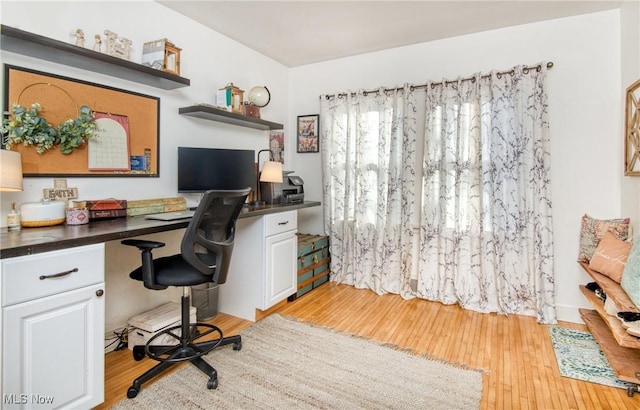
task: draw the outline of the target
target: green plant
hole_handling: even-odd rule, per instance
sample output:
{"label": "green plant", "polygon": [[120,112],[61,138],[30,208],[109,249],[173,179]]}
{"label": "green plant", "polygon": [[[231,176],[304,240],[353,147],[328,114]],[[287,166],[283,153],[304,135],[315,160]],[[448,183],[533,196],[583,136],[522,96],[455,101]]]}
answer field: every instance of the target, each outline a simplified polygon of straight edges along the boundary
{"label": "green plant", "polygon": [[[12,104],[12,118],[8,117],[2,120],[2,132],[5,137],[5,143],[8,149],[15,144],[22,144],[26,146],[35,145],[38,153],[41,154],[52,148],[56,141],[57,131],[47,120],[40,116],[41,108],[40,104],[36,103],[32,104],[30,108],[25,108],[16,103]],[[9,111],[4,114],[9,116]]]}
{"label": "green plant", "polygon": [[87,106],[81,106],[79,114],[75,119],[69,119],[60,124],[57,130],[44,118],[40,114],[42,109],[39,103],[32,104],[30,108],[25,108],[14,102],[11,112],[3,113],[8,117],[3,119],[1,132],[5,137],[5,143],[8,149],[15,144],[22,144],[26,146],[35,145],[37,153],[41,154],[58,145],[61,153],[67,155],[73,152],[73,149],[78,147],[85,143],[87,139],[92,137],[96,128],[91,109]]}
{"label": "green plant", "polygon": [[65,120],[58,128],[58,142],[60,151],[65,155],[69,154],[76,148],[84,144],[87,139],[92,137],[96,128],[96,124],[92,116],[90,108],[86,106],[81,106],[78,118]]}

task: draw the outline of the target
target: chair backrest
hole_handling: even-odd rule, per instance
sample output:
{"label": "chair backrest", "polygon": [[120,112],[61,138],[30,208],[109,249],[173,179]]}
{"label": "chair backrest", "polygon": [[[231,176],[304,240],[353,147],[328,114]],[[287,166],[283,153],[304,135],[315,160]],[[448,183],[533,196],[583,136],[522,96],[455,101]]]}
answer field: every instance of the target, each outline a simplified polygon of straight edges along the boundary
{"label": "chair backrest", "polygon": [[187,228],[181,244],[181,255],[186,261],[203,274],[212,275],[212,282],[220,284],[226,282],[227,275],[235,237],[236,223],[251,188],[240,190],[210,191],[205,192]]}

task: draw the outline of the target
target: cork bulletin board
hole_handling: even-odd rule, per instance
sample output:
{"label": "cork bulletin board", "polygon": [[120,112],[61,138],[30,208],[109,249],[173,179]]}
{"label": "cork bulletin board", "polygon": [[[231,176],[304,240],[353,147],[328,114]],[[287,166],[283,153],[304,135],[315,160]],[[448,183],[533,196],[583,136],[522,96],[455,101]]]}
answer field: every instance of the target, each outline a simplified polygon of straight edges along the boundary
{"label": "cork bulletin board", "polygon": [[160,102],[159,98],[10,65],[5,65],[5,93],[4,110],[10,112],[12,104],[16,102],[26,108],[38,102],[42,108],[41,115],[55,128],[68,119],[77,117],[81,106],[86,105],[93,111],[98,125],[97,138],[90,138],[88,142],[67,155],[62,154],[56,146],[40,155],[33,146],[12,145],[11,149],[22,153],[23,176],[88,176],[159,177],[159,118]]}

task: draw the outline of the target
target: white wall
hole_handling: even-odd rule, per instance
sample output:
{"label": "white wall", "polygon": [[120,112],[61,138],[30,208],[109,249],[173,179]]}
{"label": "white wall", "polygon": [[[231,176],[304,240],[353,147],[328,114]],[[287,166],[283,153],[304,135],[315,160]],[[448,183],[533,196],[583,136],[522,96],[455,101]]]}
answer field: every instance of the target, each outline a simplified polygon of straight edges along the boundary
{"label": "white wall", "polygon": [[[176,196],[176,147],[180,145],[204,147],[250,149],[268,149],[268,133],[179,115],[178,108],[196,103],[214,103],[216,91],[231,82],[247,91],[254,85],[268,85],[272,95],[270,105],[262,110],[262,118],[275,122],[286,123],[288,104],[288,68],[150,0],[130,2],[93,1],[38,2],[2,1],[0,17],[2,24],[67,42],[74,43],[72,35],[76,28],[84,29],[87,47],[93,47],[93,35],[108,29],[134,41],[132,61],[140,62],[143,42],[166,37],[181,49],[181,76],[191,79],[191,87],[167,91],[116,78],[6,52],[0,54],[1,62],[154,96],[160,98],[160,178],[67,178],[69,187],[77,187],[80,199],[121,198],[130,200]],[[125,324],[128,317],[155,306],[168,299],[179,300],[179,293],[174,291],[150,291],[128,278],[128,272],[140,264],[138,250],[113,242],[107,244],[107,279],[106,283],[107,319],[106,328],[110,330]],[[39,200],[42,196],[42,188],[53,187],[53,178],[25,178],[23,193],[2,193],[0,212],[2,219],[2,226],[6,226],[6,213],[11,200],[20,203]],[[155,239],[179,243],[179,232],[153,235]],[[178,251],[178,247],[169,246],[157,255]]]}
{"label": "white wall", "polygon": [[[319,113],[318,96],[322,93],[400,85],[406,82],[420,84],[429,79],[448,78],[550,60],[556,64],[549,74],[553,193],[557,290],[557,302],[560,319],[577,320],[576,307],[588,305],[576,287],[589,280],[576,263],[580,217],[586,212],[602,219],[635,212],[636,227],[640,230],[640,191],[637,180],[622,178],[622,84],[638,76],[638,6],[625,7],[622,13],[611,11],[526,25],[427,43],[289,69],[150,0],[132,2],[69,2],[0,2],[0,21],[4,24],[60,40],[72,42],[71,32],[83,27],[90,47],[92,35],[108,29],[134,40],[134,60],[140,58],[142,42],[167,37],[183,49],[181,75],[191,79],[191,87],[165,91],[110,77],[5,52],[0,54],[2,62],[159,97],[161,101],[161,161],[160,178],[68,178],[69,187],[78,187],[81,198],[118,197],[128,199],[156,198],[176,195],[175,148],[179,145],[260,149],[268,147],[267,133],[177,115],[178,107],[203,102],[212,103],[215,91],[230,82],[247,89],[254,85],[268,85],[272,93],[272,102],[261,112],[264,119],[285,123],[285,169],[293,170],[305,180],[306,200],[321,200],[320,154],[295,154],[295,116]],[[109,264],[107,283],[107,330],[122,325],[125,318],[176,294],[146,291],[132,284],[125,274],[139,263],[137,253],[114,242],[107,244],[107,257],[118,264]],[[9,203],[39,200],[43,188],[52,186],[52,178],[27,178],[23,193],[3,193],[0,203],[3,227]],[[322,233],[322,209],[311,208],[299,211],[300,232]],[[153,236],[159,240],[175,240],[175,232]],[[622,40],[634,35],[636,40]]]}
{"label": "white wall", "polygon": [[[622,67],[621,75],[622,79],[621,85],[624,90],[640,78],[640,2],[623,2],[621,10],[621,47],[622,53],[621,57]],[[622,184],[622,202],[621,215],[630,215],[635,221],[636,237],[640,229],[640,177],[623,177]],[[621,94],[621,105],[625,106],[625,95]],[[621,112],[621,120],[624,124],[625,118],[625,112]]]}
{"label": "white wall", "polygon": [[[380,86],[395,87],[404,83],[423,84],[429,79],[453,78],[496,69],[507,69],[518,64],[532,64],[552,60],[555,65],[548,75],[554,232],[555,268],[559,319],[579,321],[576,306],[589,306],[577,286],[590,281],[576,262],[579,245],[580,218],[586,212],[597,218],[620,217],[621,208],[621,192],[623,139],[621,121],[621,20],[619,10],[610,11],[513,27],[399,48],[294,68],[290,76],[291,108],[289,128],[295,130],[295,116],[319,112],[318,95],[359,89],[374,89]],[[306,180],[305,190],[308,197],[321,199],[320,154],[304,154],[294,156],[293,166]],[[322,232],[321,218],[308,221],[308,230]],[[635,212],[636,225],[640,226],[640,215]],[[321,210],[317,208],[309,211],[321,215]]]}

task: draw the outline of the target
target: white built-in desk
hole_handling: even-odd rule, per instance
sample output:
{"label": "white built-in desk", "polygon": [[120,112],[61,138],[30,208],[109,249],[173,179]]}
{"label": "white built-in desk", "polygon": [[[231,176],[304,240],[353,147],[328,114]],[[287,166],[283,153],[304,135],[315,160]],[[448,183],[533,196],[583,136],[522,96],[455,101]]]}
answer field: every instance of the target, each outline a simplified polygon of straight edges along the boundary
{"label": "white built-in desk", "polygon": [[[0,364],[2,408],[91,408],[104,401],[105,270],[110,261],[105,258],[105,243],[138,236],[187,228],[189,220],[157,221],[138,216],[94,222],[85,225],[30,228],[9,232],[5,227],[0,234],[0,330]],[[256,309],[265,310],[296,292],[297,210],[321,205],[319,201],[245,208],[238,219],[233,255],[227,282],[220,289],[218,311],[251,320],[256,320]]]}
{"label": "white built-in desk", "polygon": [[[189,220],[165,221],[148,220],[141,216],[136,217],[120,218],[94,222],[85,225],[69,226],[65,224],[50,227],[36,228],[24,228],[19,231],[8,232],[4,227],[0,233],[0,259],[15,257],[68,248],[122,239],[154,233],[186,228]],[[258,206],[247,206],[240,215],[240,219],[278,213],[312,207],[319,206],[321,202],[311,201],[295,204],[278,204]]]}

